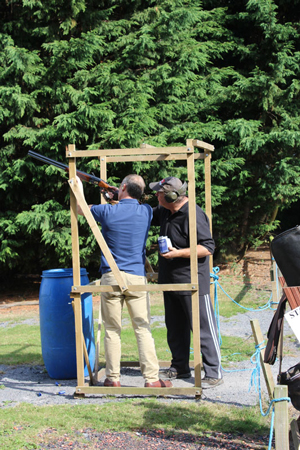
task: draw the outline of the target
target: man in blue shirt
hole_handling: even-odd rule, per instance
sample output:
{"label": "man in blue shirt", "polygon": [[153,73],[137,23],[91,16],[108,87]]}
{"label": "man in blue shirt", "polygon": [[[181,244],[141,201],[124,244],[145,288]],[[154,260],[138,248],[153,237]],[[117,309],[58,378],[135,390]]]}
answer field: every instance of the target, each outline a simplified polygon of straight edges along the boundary
{"label": "man in blue shirt", "polygon": [[[152,208],[146,204],[142,204],[138,201],[144,192],[145,184],[143,178],[138,175],[134,174],[124,178],[119,189],[117,204],[89,205],[92,215],[101,224],[103,236],[127,285],[141,285],[146,284],[145,269],[145,246],[152,218]],[[158,376],[159,366],[150,327],[150,302],[146,291],[132,291],[128,290],[122,293],[117,291],[101,293],[101,310],[105,333],[104,341],[106,360],[106,378],[103,385],[108,386],[120,387],[121,331],[122,309],[125,301],[128,308],[137,341],[141,371],[145,381],[145,387],[173,387],[169,380],[160,380]],[[102,253],[100,270],[102,275],[101,280],[101,285],[118,285],[108,263]],[[83,193],[82,182],[77,178],[79,186]],[[78,214],[83,214],[81,209],[78,205]]]}

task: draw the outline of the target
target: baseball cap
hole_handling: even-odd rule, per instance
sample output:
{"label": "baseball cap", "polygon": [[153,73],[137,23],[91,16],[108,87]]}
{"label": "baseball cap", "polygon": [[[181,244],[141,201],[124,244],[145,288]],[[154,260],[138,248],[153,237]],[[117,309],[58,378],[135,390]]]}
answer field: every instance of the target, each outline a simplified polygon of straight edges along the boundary
{"label": "baseball cap", "polygon": [[[166,190],[171,190],[180,191],[182,187],[183,189],[183,184],[178,178],[174,177],[167,177],[158,182],[153,182],[149,184],[150,189],[155,190],[153,191]],[[184,194],[186,191],[186,187],[185,185],[183,190],[182,188],[181,194]]]}

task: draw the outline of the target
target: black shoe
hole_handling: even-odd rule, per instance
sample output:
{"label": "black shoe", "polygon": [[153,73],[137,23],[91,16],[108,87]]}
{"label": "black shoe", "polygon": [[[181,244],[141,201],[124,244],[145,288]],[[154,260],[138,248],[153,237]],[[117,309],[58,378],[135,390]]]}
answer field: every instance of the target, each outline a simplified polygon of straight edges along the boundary
{"label": "black shoe", "polygon": [[224,383],[224,382],[223,378],[218,379],[206,377],[206,375],[201,381],[201,385],[202,389],[207,389],[211,388],[216,387]]}
{"label": "black shoe", "polygon": [[159,377],[162,379],[183,379],[190,378],[191,376],[191,372],[182,373],[178,373],[176,369],[173,367],[171,367],[167,369],[163,369],[159,370]]}

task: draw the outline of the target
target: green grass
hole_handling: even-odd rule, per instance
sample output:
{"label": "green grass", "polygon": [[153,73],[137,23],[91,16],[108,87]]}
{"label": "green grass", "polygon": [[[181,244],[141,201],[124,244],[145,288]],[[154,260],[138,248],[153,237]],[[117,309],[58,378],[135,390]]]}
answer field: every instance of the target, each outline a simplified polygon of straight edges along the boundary
{"label": "green grass", "polygon": [[166,434],[186,432],[198,436],[214,431],[233,434],[238,433],[250,435],[266,435],[268,431],[268,426],[265,419],[260,414],[258,408],[243,408],[229,407],[219,404],[217,408],[211,404],[203,402],[199,403],[184,401],[173,403],[144,398],[146,399],[123,399],[117,402],[112,402],[99,405],[73,405],[37,407],[32,405],[22,404],[18,407],[1,409],[0,438],[3,448],[9,450],[42,448],[37,445],[43,442],[56,442],[61,436],[70,441],[75,440],[89,444],[89,448],[93,448],[93,442],[85,440],[83,432],[86,428],[101,431],[115,431],[164,430]]}
{"label": "green grass", "polygon": [[0,364],[12,365],[21,364],[43,364],[41,349],[40,329],[39,325],[18,325],[11,328],[7,327],[0,329],[0,339],[1,343],[0,350]]}
{"label": "green grass", "polygon": [[221,346],[221,355],[222,365],[225,369],[230,363],[246,360],[249,360],[254,353],[255,349],[254,339],[250,338],[246,340],[242,338],[236,337],[227,336],[223,336]]}
{"label": "green grass", "polygon": [[[271,294],[271,283],[267,286],[258,286],[252,285],[241,276],[222,276],[218,281],[219,285],[217,291],[220,315],[224,317],[231,317],[239,313],[243,313],[247,312],[247,309],[258,309],[265,305],[269,302]],[[220,285],[226,293],[226,294],[221,290]]]}

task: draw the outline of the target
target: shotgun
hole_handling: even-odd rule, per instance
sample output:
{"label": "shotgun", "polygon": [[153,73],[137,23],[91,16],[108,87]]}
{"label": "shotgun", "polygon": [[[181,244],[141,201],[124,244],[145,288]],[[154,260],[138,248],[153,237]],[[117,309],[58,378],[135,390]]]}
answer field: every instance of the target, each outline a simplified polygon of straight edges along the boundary
{"label": "shotgun", "polygon": [[[114,200],[118,200],[118,190],[112,186],[111,186],[103,180],[99,178],[94,175],[90,174],[77,170],[76,173],[78,177],[82,180],[95,185],[99,187],[101,192],[104,196],[107,201]],[[55,166],[68,173],[69,171],[69,167],[62,163],[35,152],[29,149],[28,155],[47,164]],[[114,193],[112,197],[108,192]]]}

